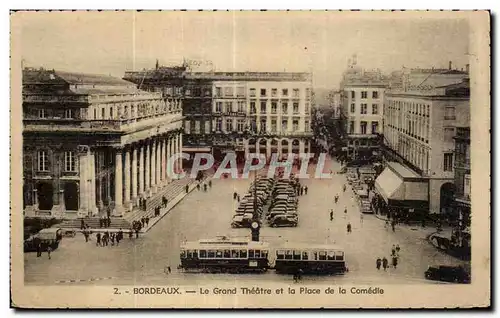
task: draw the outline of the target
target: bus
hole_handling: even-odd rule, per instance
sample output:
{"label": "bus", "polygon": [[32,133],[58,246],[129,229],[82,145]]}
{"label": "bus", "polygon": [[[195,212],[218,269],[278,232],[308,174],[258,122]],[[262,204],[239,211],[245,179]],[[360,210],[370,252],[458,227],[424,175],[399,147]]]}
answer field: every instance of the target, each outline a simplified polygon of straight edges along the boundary
{"label": "bus", "polygon": [[329,275],[334,274],[342,274],[348,271],[346,265],[344,249],[331,245],[321,245],[298,243],[287,243],[276,248],[275,253],[275,263],[274,267],[277,273],[290,274],[295,274],[300,271],[305,274]]}
{"label": "bus", "polygon": [[218,272],[240,273],[247,272],[265,272],[269,267],[269,244],[265,242],[256,242],[244,239],[236,239],[224,236],[213,239],[207,239],[182,243],[180,250],[180,257],[181,263],[178,268],[188,271],[197,271],[217,273]]}

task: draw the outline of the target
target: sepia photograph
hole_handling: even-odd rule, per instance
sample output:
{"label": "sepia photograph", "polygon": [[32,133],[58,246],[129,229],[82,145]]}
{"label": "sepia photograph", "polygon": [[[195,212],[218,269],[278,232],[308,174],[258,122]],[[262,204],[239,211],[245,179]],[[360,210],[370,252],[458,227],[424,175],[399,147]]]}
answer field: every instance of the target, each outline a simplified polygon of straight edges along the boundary
{"label": "sepia photograph", "polygon": [[481,307],[490,305],[490,38],[489,11],[340,12],[327,11],[124,11],[11,11],[11,259],[11,307],[30,308],[410,308]]}

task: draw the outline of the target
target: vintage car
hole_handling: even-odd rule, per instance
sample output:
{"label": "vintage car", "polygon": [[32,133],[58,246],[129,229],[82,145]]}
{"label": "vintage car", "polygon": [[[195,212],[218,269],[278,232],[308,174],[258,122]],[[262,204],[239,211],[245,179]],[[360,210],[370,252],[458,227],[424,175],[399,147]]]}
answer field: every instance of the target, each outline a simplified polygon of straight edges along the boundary
{"label": "vintage car", "polygon": [[437,267],[430,266],[425,273],[425,278],[429,280],[443,281],[448,282],[460,283],[467,284],[471,282],[470,272],[465,271],[467,270],[462,266],[435,266]]}
{"label": "vintage car", "polygon": [[62,229],[58,228],[45,228],[40,231],[36,234],[30,237],[24,241],[24,252],[32,252],[37,250],[37,245],[41,247],[42,251],[45,251],[49,245],[53,251],[58,248],[59,244],[63,237],[63,233]]}
{"label": "vintage car", "polygon": [[274,216],[271,220],[269,224],[272,227],[296,227],[298,223],[298,218],[296,215],[284,214],[281,214]]}
{"label": "vintage car", "polygon": [[244,214],[235,214],[232,220],[231,225],[233,228],[239,228],[250,227],[253,217],[252,213],[246,213]]}

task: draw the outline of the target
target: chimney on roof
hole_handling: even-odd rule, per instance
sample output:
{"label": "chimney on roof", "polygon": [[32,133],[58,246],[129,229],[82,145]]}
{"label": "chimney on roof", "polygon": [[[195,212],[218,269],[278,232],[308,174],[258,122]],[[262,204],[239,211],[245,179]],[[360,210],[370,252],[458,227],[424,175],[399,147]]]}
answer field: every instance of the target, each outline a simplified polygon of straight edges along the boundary
{"label": "chimney on roof", "polygon": [[452,70],[452,61],[449,61],[449,70]]}
{"label": "chimney on roof", "polygon": [[470,65],[468,64],[466,64],[466,73],[469,73],[469,69]]}

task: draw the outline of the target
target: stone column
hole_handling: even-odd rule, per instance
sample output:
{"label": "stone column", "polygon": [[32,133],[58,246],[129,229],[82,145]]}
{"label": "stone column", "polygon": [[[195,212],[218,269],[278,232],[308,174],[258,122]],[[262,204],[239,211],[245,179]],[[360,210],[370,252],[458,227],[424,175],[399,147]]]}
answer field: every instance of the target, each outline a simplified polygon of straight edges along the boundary
{"label": "stone column", "polygon": [[161,175],[162,184],[165,185],[167,184],[166,163],[167,161],[166,155],[167,157],[166,151],[167,153],[166,149],[167,143],[165,138],[164,137],[161,141],[162,144],[161,157],[162,177]]}
{"label": "stone column", "polygon": [[115,200],[115,204],[114,215],[119,216],[123,215],[123,182],[122,153],[122,149],[116,149],[115,152]]}
{"label": "stone column", "polygon": [[146,140],[145,149],[144,147],[145,155],[145,177],[144,190],[147,196],[149,197],[150,183],[150,166],[151,164],[150,159],[150,155],[149,140]]}
{"label": "stone column", "polygon": [[145,188],[144,183],[144,158],[145,148],[143,144],[138,150],[139,152],[139,196],[142,196],[144,193]]}
{"label": "stone column", "polygon": [[130,153],[130,149],[126,149],[125,152],[124,176],[124,204],[128,207],[126,208],[131,208],[129,207],[131,196],[130,198],[131,188],[131,180]]}
{"label": "stone column", "polygon": [[96,199],[96,171],[95,158],[95,154],[91,153],[89,158],[90,160],[90,180],[89,187],[90,185],[89,193],[90,191],[89,210],[94,216],[98,214],[98,210],[96,204],[97,200]]}
{"label": "stone column", "polygon": [[151,180],[150,187],[152,191],[152,193],[156,193],[156,141],[153,139],[151,143],[151,148],[150,161],[151,163],[150,168]]}
{"label": "stone column", "polygon": [[278,156],[277,154],[278,158],[281,158],[283,156],[282,151],[282,145],[281,140],[278,140],[278,147],[277,145]]}
{"label": "stone column", "polygon": [[269,139],[267,140],[266,141],[266,156],[267,160],[270,160],[272,151],[271,146],[271,140]]}
{"label": "stone column", "polygon": [[171,171],[170,167],[171,161],[172,152],[171,150],[172,148],[170,136],[167,136],[166,141],[167,148],[166,149],[167,155],[166,168],[167,178],[167,182],[170,183],[171,181]]}
{"label": "stone column", "polygon": [[86,152],[79,155],[79,174],[80,178],[79,185],[79,216],[84,216],[88,215],[89,211],[88,206],[89,196],[88,189],[88,185],[90,178],[88,168],[89,162],[87,153]]}
{"label": "stone column", "polygon": [[[183,144],[182,139],[183,141],[182,135],[183,137],[182,133],[179,133],[179,139],[178,137],[179,147],[179,153],[182,153]],[[179,163],[180,167],[181,172],[183,168],[183,159],[181,158],[179,162],[181,163]]]}
{"label": "stone column", "polygon": [[158,138],[157,140],[156,153],[156,184],[157,188],[160,188],[162,184],[161,183],[161,157],[161,142]]}
{"label": "stone column", "polygon": [[[171,147],[172,149],[171,155],[174,155],[176,152],[176,138],[175,136],[171,139],[172,145]],[[176,160],[172,162],[172,171],[175,172],[177,171],[176,166],[177,168],[177,160]]]}
{"label": "stone column", "polygon": [[132,165],[131,169],[132,177],[131,183],[132,191],[131,195],[132,197],[132,202],[135,202],[137,199],[138,178],[137,171],[137,146],[136,144],[133,148],[132,153],[132,161],[131,165]]}
{"label": "stone column", "polygon": [[299,140],[299,151],[300,153],[304,153],[305,151],[305,144],[304,140]]}

